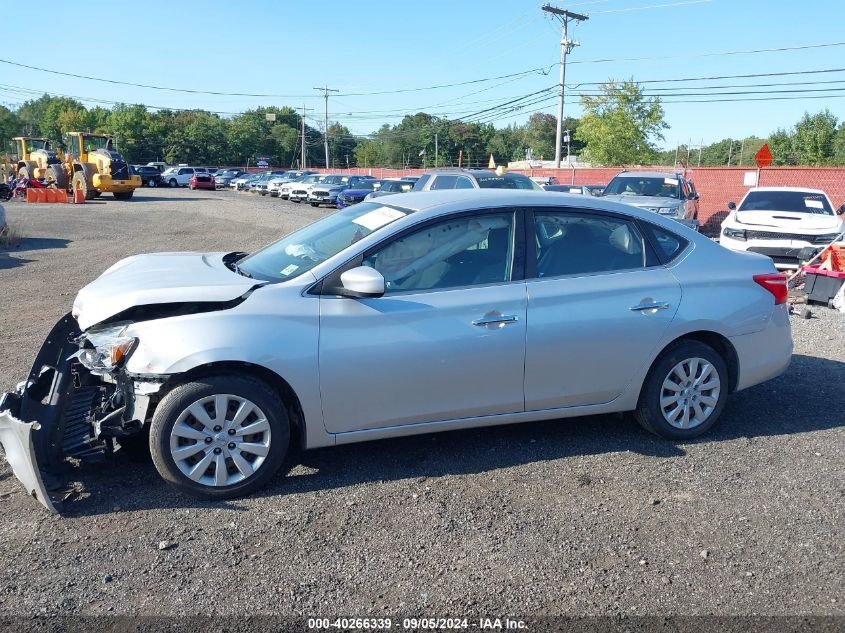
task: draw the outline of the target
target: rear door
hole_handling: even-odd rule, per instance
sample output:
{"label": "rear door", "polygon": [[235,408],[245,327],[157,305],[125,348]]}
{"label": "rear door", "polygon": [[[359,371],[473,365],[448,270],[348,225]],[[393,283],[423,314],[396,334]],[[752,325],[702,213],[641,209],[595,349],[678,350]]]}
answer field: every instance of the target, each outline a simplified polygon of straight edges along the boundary
{"label": "rear door", "polygon": [[574,209],[542,208],[529,213],[527,231],[529,237],[527,274],[528,310],[525,379],[526,411],[606,403],[618,397],[652,354],[675,315],[681,298],[680,284],[659,262],[634,221],[625,216]]}

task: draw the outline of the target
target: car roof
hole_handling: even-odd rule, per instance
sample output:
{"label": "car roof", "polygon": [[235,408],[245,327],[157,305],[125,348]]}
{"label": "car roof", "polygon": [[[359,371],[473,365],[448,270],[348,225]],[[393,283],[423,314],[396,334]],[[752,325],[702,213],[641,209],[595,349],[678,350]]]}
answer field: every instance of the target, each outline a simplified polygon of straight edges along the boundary
{"label": "car roof", "polygon": [[608,201],[600,197],[578,195],[561,192],[509,189],[447,189],[449,190],[417,191],[392,195],[384,201],[379,197],[379,203],[433,217],[457,211],[502,207],[538,206],[565,207],[588,210],[592,209],[619,213],[658,224],[676,233],[686,229],[682,224],[649,211],[631,205]]}
{"label": "car roof", "polygon": [[[466,174],[476,176],[499,176],[494,170],[475,168],[463,168],[447,167],[445,168],[438,168],[427,171],[424,175],[436,175],[447,174],[451,175],[456,174]],[[503,176],[512,175],[525,176],[516,172],[505,172]]]}
{"label": "car roof", "polygon": [[800,187],[773,187],[756,187],[749,189],[748,193],[755,192],[765,192],[770,191],[774,192],[778,191],[811,193],[815,194],[828,195],[823,190]]}
{"label": "car roof", "polygon": [[618,174],[614,177],[649,177],[664,178],[668,177],[675,178],[684,178],[683,174],[679,172],[665,171],[666,172],[656,171],[625,171]]}

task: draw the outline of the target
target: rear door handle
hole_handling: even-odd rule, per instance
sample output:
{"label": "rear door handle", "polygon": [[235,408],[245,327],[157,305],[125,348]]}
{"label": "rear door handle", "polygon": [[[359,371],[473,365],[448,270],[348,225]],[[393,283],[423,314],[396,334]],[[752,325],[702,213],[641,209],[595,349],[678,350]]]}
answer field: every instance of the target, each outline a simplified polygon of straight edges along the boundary
{"label": "rear door handle", "polygon": [[496,316],[485,317],[472,321],[473,326],[479,326],[498,325],[502,326],[508,323],[518,322],[518,317],[515,315],[502,315]]}
{"label": "rear door handle", "polygon": [[632,311],[636,311],[659,310],[668,309],[670,306],[668,302],[651,302],[632,306],[628,309]]}

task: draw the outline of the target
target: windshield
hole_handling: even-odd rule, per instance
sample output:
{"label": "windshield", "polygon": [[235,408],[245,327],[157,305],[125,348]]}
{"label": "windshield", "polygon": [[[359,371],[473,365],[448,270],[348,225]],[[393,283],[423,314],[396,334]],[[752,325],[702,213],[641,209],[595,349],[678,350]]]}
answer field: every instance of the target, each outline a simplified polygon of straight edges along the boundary
{"label": "windshield", "polygon": [[604,190],[603,195],[625,195],[672,198],[680,199],[680,183],[678,178],[670,177],[641,177],[632,175],[614,177]]}
{"label": "windshield", "polygon": [[305,176],[297,180],[297,182],[308,184],[314,183],[322,181],[323,177],[318,175],[308,175],[310,176]]}
{"label": "windshield", "polygon": [[379,204],[363,202],[324,218],[295,232],[268,246],[239,262],[238,267],[255,278],[274,281],[285,281],[295,278],[334,256],[375,231],[406,215],[405,211]]}
{"label": "windshield", "polygon": [[98,149],[106,148],[110,149],[110,139],[107,137],[83,135],[82,134],[83,148],[85,152],[92,152]]}
{"label": "windshield", "polygon": [[524,176],[513,174],[506,174],[503,176],[478,176],[477,180],[480,188],[524,189],[529,190],[540,190],[541,188],[529,178]]}
{"label": "windshield", "polygon": [[326,177],[322,180],[322,184],[343,184],[349,181],[349,177],[347,176],[331,175]]}
{"label": "windshield", "polygon": [[833,215],[833,211],[825,194],[796,191],[753,191],[748,193],[737,211],[773,211],[807,213],[827,215]]}

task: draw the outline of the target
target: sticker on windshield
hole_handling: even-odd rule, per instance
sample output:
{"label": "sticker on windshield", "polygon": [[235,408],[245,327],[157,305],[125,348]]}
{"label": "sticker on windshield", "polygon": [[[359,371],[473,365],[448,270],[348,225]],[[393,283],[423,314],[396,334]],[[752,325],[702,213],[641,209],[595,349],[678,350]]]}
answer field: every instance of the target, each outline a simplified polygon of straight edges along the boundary
{"label": "sticker on windshield", "polygon": [[580,188],[570,188],[569,191],[569,193],[577,194],[581,194],[582,193],[582,189]]}
{"label": "sticker on windshield", "polygon": [[382,207],[352,220],[352,222],[361,226],[371,231],[375,231],[377,229],[406,215],[405,213],[388,207]]}
{"label": "sticker on windshield", "polygon": [[296,271],[299,267],[297,264],[290,264],[281,271],[280,272],[281,275],[285,276],[289,276]]}
{"label": "sticker on windshield", "polygon": [[806,199],[804,201],[806,207],[810,208],[825,209],[823,204],[820,200]]}
{"label": "sticker on windshield", "polygon": [[678,185],[678,179],[672,178],[664,178],[664,184],[669,185]]}

